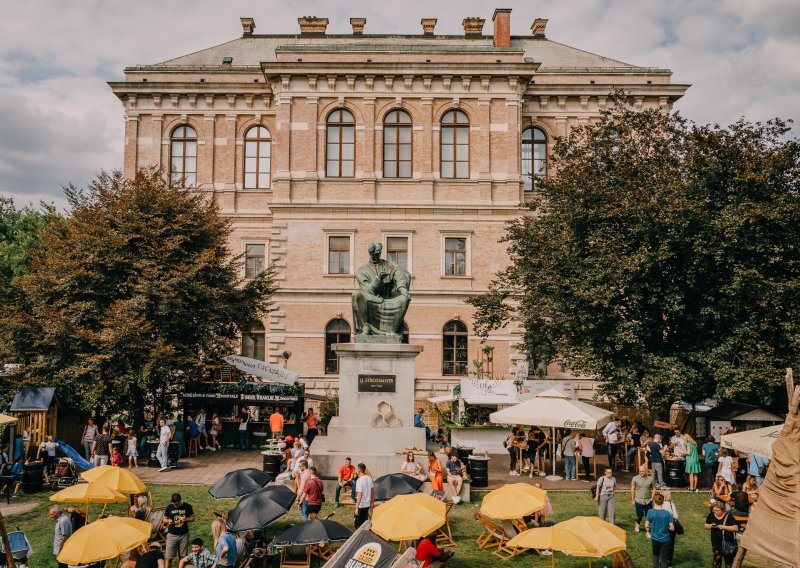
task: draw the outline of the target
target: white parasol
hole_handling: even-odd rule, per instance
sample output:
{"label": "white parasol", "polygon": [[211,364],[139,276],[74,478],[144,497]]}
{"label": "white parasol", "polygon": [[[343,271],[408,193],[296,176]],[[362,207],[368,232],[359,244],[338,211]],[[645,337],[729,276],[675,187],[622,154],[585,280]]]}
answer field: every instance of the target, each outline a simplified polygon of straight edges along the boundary
{"label": "white parasol", "polygon": [[539,394],[534,398],[510,407],[495,412],[490,415],[490,422],[504,424],[536,425],[542,427],[551,427],[552,431],[551,440],[553,447],[552,455],[553,473],[548,479],[557,480],[561,478],[555,474],[555,428],[567,428],[579,430],[596,430],[599,424],[612,418],[612,412],[569,397],[551,388]]}
{"label": "white parasol", "polygon": [[721,447],[725,448],[729,448],[749,454],[760,456],[771,459],[772,455],[772,445],[781,435],[784,425],[781,424],[773,426],[723,435],[721,441]]}

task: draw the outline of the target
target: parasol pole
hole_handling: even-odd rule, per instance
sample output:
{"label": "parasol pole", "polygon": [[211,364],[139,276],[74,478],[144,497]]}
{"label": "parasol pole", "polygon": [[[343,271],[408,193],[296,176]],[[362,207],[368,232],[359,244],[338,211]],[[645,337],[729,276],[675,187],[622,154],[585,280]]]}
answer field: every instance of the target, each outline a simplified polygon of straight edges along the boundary
{"label": "parasol pole", "polygon": [[555,550],[551,549],[551,568],[555,568]]}
{"label": "parasol pole", "polygon": [[562,477],[556,474],[556,463],[555,446],[556,442],[555,437],[556,430],[554,426],[551,429],[551,454],[552,468],[553,472],[552,475],[546,477],[547,480],[552,481],[559,481],[563,479]]}

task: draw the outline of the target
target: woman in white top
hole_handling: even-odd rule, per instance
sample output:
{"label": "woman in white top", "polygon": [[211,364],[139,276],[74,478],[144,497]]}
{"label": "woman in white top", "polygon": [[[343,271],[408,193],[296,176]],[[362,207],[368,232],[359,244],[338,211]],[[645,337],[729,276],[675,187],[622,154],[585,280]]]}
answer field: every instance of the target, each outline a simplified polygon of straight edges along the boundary
{"label": "woman in white top", "polygon": [[[662,506],[663,509],[669,511],[672,515],[676,525],[679,517],[676,506],[671,498],[671,491],[665,487],[660,490],[660,492],[664,497],[664,502]],[[670,546],[668,554],[668,565],[673,566],[673,558],[677,533],[676,531],[670,531]]]}
{"label": "woman in white top", "polygon": [[720,454],[718,468],[718,475],[721,475],[728,483],[733,484],[735,483],[734,473],[732,468],[733,464],[733,458],[729,454],[728,449],[721,449]]}
{"label": "woman in white top", "polygon": [[406,458],[401,467],[400,472],[424,481],[427,476],[423,473],[423,469],[421,465],[415,461],[415,457],[413,452],[407,452]]}

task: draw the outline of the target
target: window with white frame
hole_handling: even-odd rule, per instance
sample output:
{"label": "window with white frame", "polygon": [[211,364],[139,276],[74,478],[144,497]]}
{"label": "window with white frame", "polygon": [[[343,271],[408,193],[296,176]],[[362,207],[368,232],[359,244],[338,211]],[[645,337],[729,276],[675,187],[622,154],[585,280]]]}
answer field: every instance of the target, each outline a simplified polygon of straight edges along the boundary
{"label": "window with white frame", "polygon": [[441,179],[464,179],[469,178],[469,148],[470,126],[468,116],[462,111],[454,109],[444,114],[441,121],[440,135],[441,135],[440,153]]}
{"label": "window with white frame", "polygon": [[268,129],[262,126],[252,126],[245,135],[244,189],[270,189],[271,151],[271,137]]}
{"label": "window with white frame", "polygon": [[537,179],[541,179],[547,176],[547,137],[545,133],[541,128],[535,127],[531,127],[524,130],[522,136],[522,172],[525,191],[530,191],[534,188]]}
{"label": "window with white frame", "polygon": [[444,265],[444,270],[443,272],[445,276],[465,276],[469,275],[469,269],[468,265],[469,259],[469,240],[467,236],[446,235],[444,238],[444,253],[443,257]]}
{"label": "window with white frame", "polygon": [[328,274],[350,274],[351,246],[351,237],[340,235],[329,235],[327,238]]}
{"label": "window with white frame", "polygon": [[170,178],[174,184],[183,184],[183,186],[188,188],[195,187],[196,183],[197,161],[197,133],[193,127],[186,125],[181,125],[174,129],[171,135],[170,144]]}
{"label": "window with white frame", "polygon": [[266,245],[262,244],[245,244],[245,277],[249,279],[255,278],[259,274],[264,271],[266,263]]}
{"label": "window with white frame", "polygon": [[353,177],[355,173],[355,121],[351,112],[345,109],[337,109],[329,114],[326,127],[326,177]]}

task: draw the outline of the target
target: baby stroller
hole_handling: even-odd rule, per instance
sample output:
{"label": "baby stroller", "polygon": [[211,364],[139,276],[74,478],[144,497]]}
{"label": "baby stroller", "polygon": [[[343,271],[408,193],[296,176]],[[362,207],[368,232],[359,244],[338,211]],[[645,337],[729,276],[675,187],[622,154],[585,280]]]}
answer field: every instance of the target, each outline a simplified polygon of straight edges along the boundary
{"label": "baby stroller", "polygon": [[76,468],[72,459],[68,458],[61,458],[56,466],[54,476],[55,478],[52,483],[52,490],[57,491],[74,485],[79,481]]}
{"label": "baby stroller", "polygon": [[[8,532],[8,539],[14,563],[17,568],[27,568],[28,557],[33,553],[30,543],[25,535],[22,531],[18,531]],[[6,555],[2,540],[0,538],[0,567],[7,568]]]}

